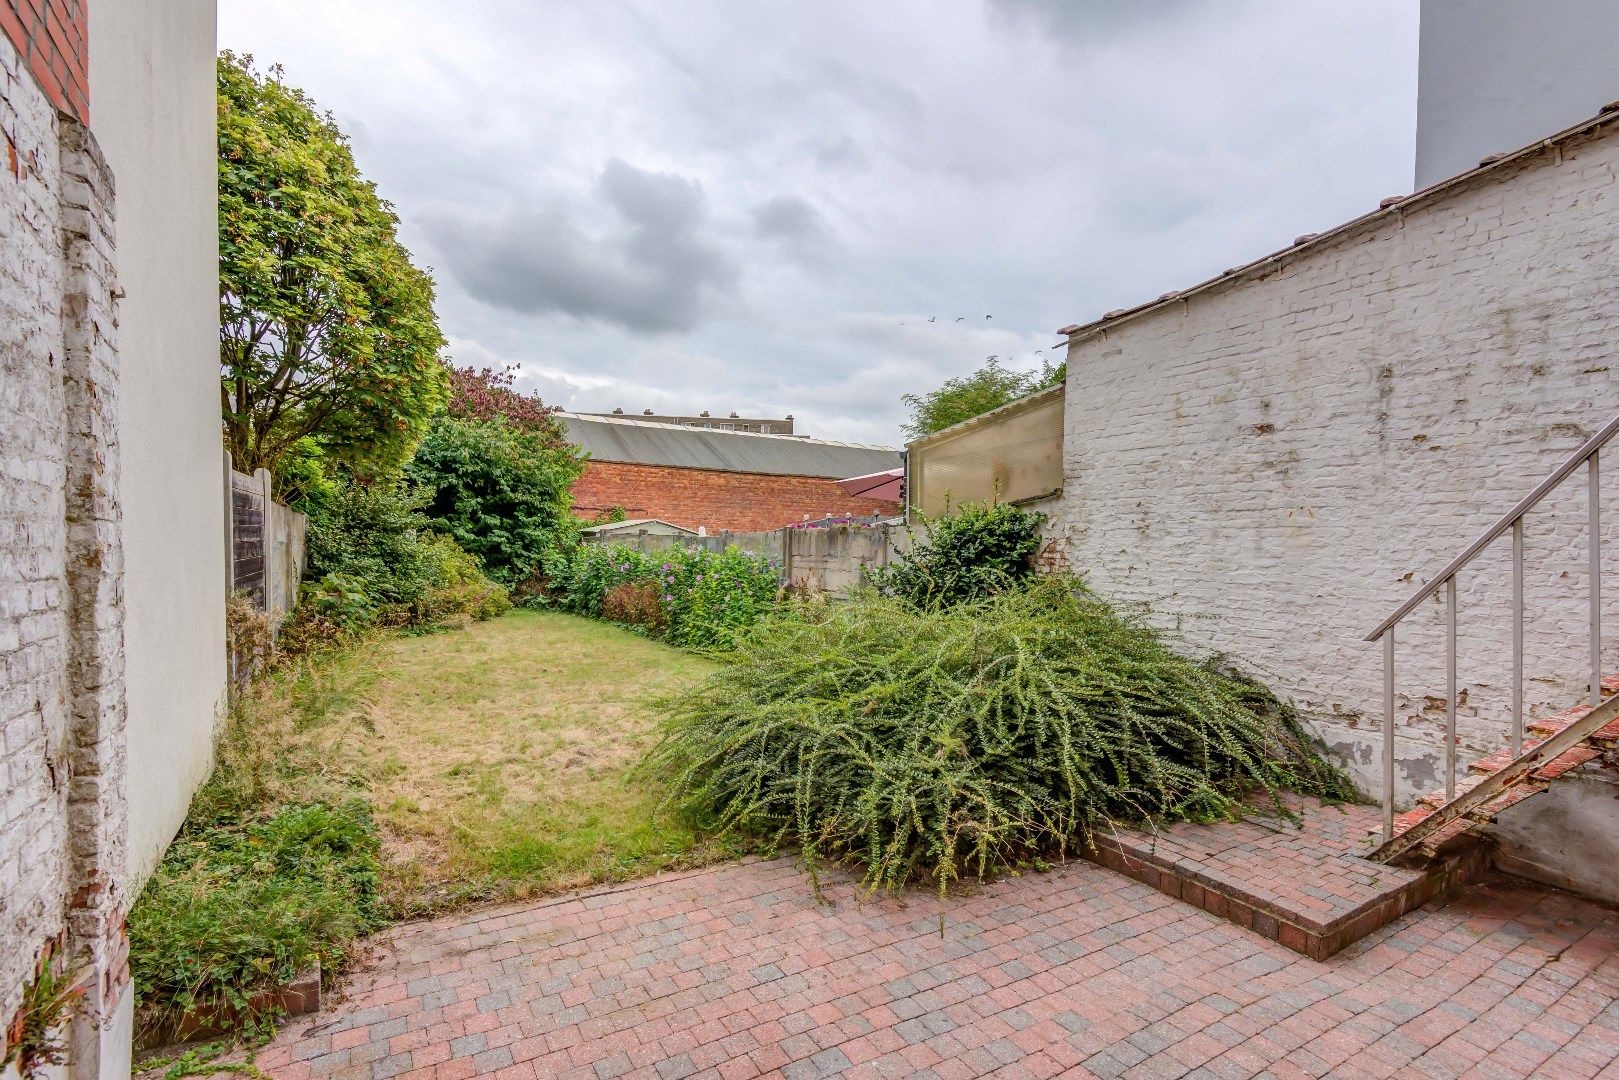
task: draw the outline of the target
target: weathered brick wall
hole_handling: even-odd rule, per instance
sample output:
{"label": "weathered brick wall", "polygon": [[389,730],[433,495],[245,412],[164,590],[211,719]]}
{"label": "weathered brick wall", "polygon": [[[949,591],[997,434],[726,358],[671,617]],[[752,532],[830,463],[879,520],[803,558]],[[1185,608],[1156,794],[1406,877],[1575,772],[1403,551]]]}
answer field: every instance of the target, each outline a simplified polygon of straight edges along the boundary
{"label": "weathered brick wall", "polygon": [[588,517],[620,507],[630,518],[651,517],[689,528],[705,527],[709,531],[767,531],[812,518],[880,515],[898,513],[898,503],[847,496],[831,479],[715,471],[622,463],[591,461],[573,490],[576,511]]}
{"label": "weathered brick wall", "polygon": [[[1476,176],[1436,197],[1414,201],[1216,288],[1074,335],[1068,353],[1065,490],[1047,530],[1059,556],[1110,597],[1149,605],[1193,647],[1232,653],[1292,698],[1365,780],[1380,784],[1381,649],[1361,639],[1408,594],[1535,484],[1619,407],[1619,136],[1604,130]],[[1574,704],[1585,690],[1584,477],[1577,477],[1527,525],[1527,701],[1536,713]],[[1510,713],[1510,537],[1461,578],[1460,725],[1468,759],[1503,743]],[[1399,635],[1397,734],[1402,787],[1408,793],[1438,787],[1445,692],[1441,604],[1429,603],[1410,616]],[[1603,496],[1611,529],[1619,530],[1618,477]],[[1608,639],[1619,645],[1619,620],[1610,614]]]}
{"label": "weathered brick wall", "polygon": [[52,108],[7,43],[0,43],[0,122],[13,165],[0,174],[0,458],[0,734],[4,747],[0,820],[0,1027],[12,1016],[38,949],[62,930],[70,748],[66,672],[66,540],[61,311],[63,265],[60,257],[58,148]]}
{"label": "weathered brick wall", "polygon": [[92,138],[80,124],[59,116],[10,43],[0,39],[0,125],[15,165],[0,173],[0,450],[0,746],[0,1031],[13,1014],[41,947],[64,936],[73,953],[90,961],[96,977],[87,1001],[94,1012],[116,999],[125,981],[121,923],[129,898],[123,891],[124,781],[121,561],[118,503],[117,375],[112,226],[112,180]]}
{"label": "weathered brick wall", "polygon": [[21,58],[23,67],[31,73],[52,104],[85,123],[89,122],[88,55],[86,6],[83,0],[0,0],[0,31],[12,44]]}

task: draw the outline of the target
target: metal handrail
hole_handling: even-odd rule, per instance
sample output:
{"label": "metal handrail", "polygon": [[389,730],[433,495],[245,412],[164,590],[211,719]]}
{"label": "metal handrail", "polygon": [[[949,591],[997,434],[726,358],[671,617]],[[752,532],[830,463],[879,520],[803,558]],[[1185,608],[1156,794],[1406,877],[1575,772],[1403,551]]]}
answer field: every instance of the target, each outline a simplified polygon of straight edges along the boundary
{"label": "metal handrail", "polygon": [[1365,637],[1365,641],[1375,641],[1436,590],[1539,502],[1576,468],[1619,433],[1619,415],[1616,415],[1516,505],[1469,545],[1426,584],[1417,590],[1388,617]]}
{"label": "metal handrail", "polygon": [[1600,519],[1600,449],[1619,432],[1619,415],[1615,416],[1511,509],[1458,554],[1439,573],[1414,592],[1364,639],[1383,642],[1384,666],[1383,783],[1383,838],[1386,846],[1393,838],[1394,754],[1394,650],[1396,626],[1423,601],[1445,588],[1447,615],[1446,803],[1456,798],[1457,746],[1456,717],[1457,695],[1457,603],[1456,574],[1509,528],[1513,534],[1513,721],[1510,743],[1514,759],[1521,754],[1523,741],[1523,517],[1583,463],[1588,465],[1590,662],[1591,666],[1591,705],[1601,704]]}

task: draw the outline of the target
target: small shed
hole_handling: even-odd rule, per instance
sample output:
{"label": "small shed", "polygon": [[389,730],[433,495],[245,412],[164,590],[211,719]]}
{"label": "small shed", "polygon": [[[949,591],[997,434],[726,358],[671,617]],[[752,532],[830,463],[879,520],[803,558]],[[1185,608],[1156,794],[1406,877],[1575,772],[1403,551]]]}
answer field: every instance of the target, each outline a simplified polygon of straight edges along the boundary
{"label": "small shed", "polygon": [[581,532],[586,539],[606,542],[624,536],[632,536],[642,533],[658,536],[696,536],[698,532],[655,518],[633,518],[614,522],[607,522],[582,528]]}

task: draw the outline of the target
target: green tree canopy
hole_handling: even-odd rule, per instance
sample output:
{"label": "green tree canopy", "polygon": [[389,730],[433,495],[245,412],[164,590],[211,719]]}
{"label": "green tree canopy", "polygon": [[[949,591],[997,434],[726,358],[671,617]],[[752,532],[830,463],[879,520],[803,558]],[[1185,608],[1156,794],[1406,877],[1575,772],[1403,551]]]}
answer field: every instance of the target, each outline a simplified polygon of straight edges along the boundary
{"label": "green tree canopy", "polygon": [[445,342],[433,312],[433,280],[414,265],[396,237],[398,217],[358,170],[345,135],[301,91],[282,82],[279,67],[260,74],[250,58],[225,52],[218,61],[218,111],[222,394],[226,443],[239,469],[276,468],[289,453],[308,459],[311,439],[324,459],[365,475],[383,474],[405,463],[446,400],[448,376],[439,354]]}
{"label": "green tree canopy", "polygon": [[533,574],[545,556],[573,541],[578,525],[572,514],[571,486],[583,472],[584,460],[580,450],[555,438],[551,429],[523,430],[502,419],[483,421],[444,417],[435,422],[406,471],[406,479],[431,494],[423,509],[434,525],[479,559],[489,576],[506,584],[518,585]]}
{"label": "green tree canopy", "polygon": [[907,394],[900,399],[910,409],[911,417],[901,428],[908,437],[914,439],[933,433],[980,415],[1063,381],[1066,373],[1066,363],[1054,366],[1047,364],[1039,372],[1019,372],[1002,368],[996,356],[990,356],[982,367],[967,375],[950,379],[938,388],[926,394]]}

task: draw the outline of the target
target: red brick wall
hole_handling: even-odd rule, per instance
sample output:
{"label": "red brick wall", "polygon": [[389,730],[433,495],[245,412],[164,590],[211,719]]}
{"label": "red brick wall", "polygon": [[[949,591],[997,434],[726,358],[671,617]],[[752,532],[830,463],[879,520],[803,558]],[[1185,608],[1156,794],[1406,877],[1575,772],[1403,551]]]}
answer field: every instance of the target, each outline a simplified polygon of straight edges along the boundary
{"label": "red brick wall", "polygon": [[588,517],[620,507],[629,518],[650,517],[693,529],[703,526],[709,531],[767,531],[810,518],[890,514],[899,512],[899,503],[847,496],[831,479],[768,475],[591,461],[573,489],[576,511]]}
{"label": "red brick wall", "polygon": [[[88,125],[89,119],[87,0],[0,0],[0,29],[15,47],[54,105]],[[117,3],[121,0],[97,0],[106,3]]]}

